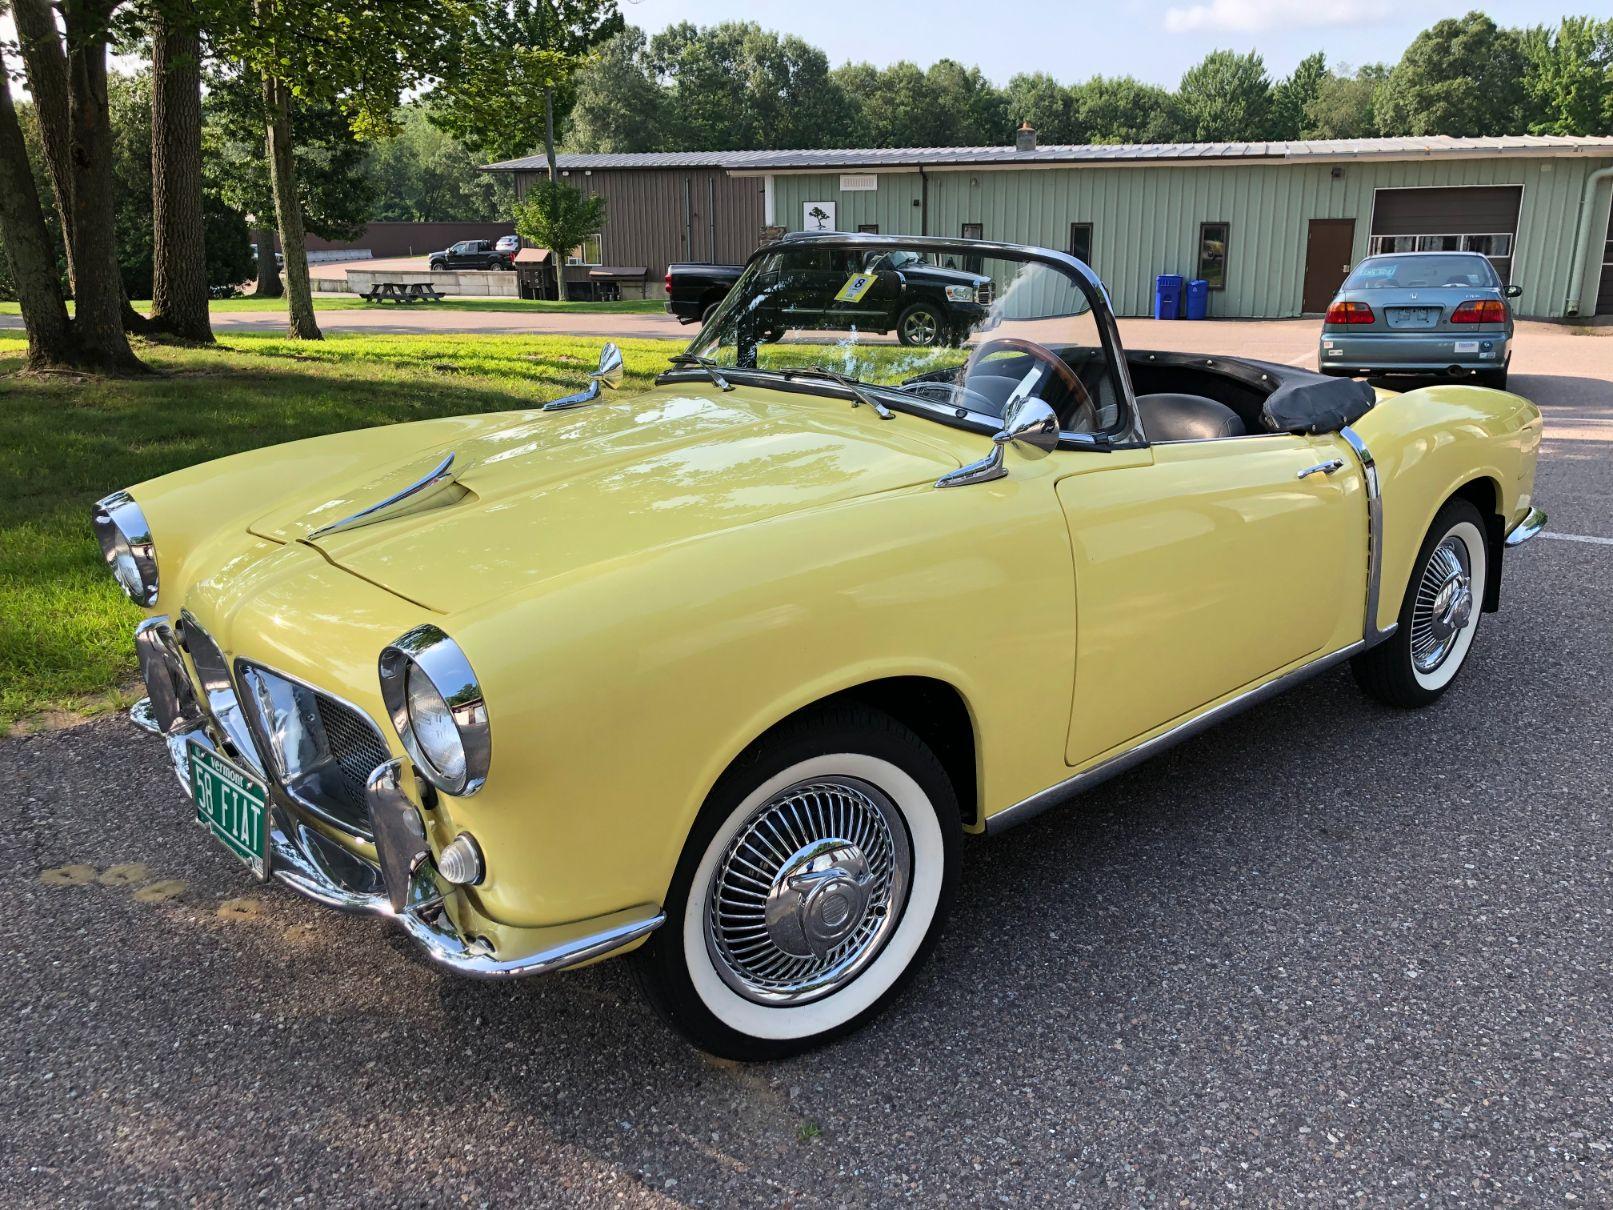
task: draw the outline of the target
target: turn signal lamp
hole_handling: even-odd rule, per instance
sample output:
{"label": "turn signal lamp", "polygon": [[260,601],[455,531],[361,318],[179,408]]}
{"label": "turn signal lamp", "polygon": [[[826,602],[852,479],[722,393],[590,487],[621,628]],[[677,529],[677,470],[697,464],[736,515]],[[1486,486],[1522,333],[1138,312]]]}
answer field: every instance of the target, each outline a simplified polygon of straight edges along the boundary
{"label": "turn signal lamp", "polygon": [[1499,300],[1487,299],[1465,301],[1457,307],[1450,317],[1450,322],[1460,324],[1504,324],[1509,316],[1506,304]]}
{"label": "turn signal lamp", "polygon": [[1332,304],[1326,314],[1325,322],[1329,324],[1344,325],[1369,325],[1375,322],[1375,316],[1370,306],[1364,302],[1348,301],[1340,301]]}

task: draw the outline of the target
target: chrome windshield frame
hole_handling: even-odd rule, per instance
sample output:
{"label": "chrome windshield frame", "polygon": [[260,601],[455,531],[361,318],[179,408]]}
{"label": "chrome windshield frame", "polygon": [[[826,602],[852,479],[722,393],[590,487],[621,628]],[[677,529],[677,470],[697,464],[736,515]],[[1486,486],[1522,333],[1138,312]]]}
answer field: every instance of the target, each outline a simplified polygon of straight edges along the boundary
{"label": "chrome windshield frame", "polygon": [[[1106,287],[1088,265],[1069,254],[1031,245],[931,236],[837,233],[791,233],[754,251],[746,260],[736,286],[744,282],[755,262],[784,248],[823,247],[869,250],[902,250],[1039,263],[1064,273],[1085,296],[1115,375],[1123,413],[1122,422],[1103,442],[1104,449],[1147,446],[1118,328]],[[859,380],[858,386],[877,392],[893,409],[991,436],[1001,427],[1001,419],[960,407],[927,401],[898,390]],[[790,378],[786,371],[724,366],[721,372],[730,379],[774,388],[850,397],[843,389],[826,380]],[[684,350],[691,354],[701,347],[707,333],[725,320],[738,293],[732,289]],[[1094,449],[1093,433],[1061,432],[1060,449]],[[657,376],[656,383],[695,381],[703,376],[698,369],[675,367]]]}

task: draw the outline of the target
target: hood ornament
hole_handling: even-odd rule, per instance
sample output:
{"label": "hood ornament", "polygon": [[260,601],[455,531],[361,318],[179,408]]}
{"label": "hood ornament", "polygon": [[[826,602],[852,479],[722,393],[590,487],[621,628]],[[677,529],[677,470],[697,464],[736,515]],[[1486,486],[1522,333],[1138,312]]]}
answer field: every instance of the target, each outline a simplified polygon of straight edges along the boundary
{"label": "hood ornament", "polygon": [[366,508],[306,534],[306,541],[314,541],[322,537],[387,520],[396,515],[405,507],[414,507],[455,483],[458,475],[452,468],[456,455],[450,451],[432,471],[400,491]]}

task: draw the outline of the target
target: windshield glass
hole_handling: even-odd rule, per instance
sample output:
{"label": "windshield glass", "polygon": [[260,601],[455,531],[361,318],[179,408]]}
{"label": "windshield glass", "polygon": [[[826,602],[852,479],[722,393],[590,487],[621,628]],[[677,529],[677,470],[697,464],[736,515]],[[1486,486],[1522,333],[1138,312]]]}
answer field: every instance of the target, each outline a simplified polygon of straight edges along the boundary
{"label": "windshield glass", "polygon": [[1485,257],[1477,255],[1454,255],[1420,254],[1416,255],[1374,257],[1362,262],[1344,283],[1344,289],[1351,290],[1390,288],[1454,288],[1495,287],[1500,283]]}
{"label": "windshield glass", "polygon": [[1056,409],[1066,432],[1101,434],[1119,430],[1123,417],[1119,383],[1085,284],[1061,266],[1019,257],[988,254],[964,242],[942,248],[864,243],[783,240],[753,261],[689,351],[725,368],[789,378],[817,368],[907,398],[999,419],[1010,402],[1037,396]]}

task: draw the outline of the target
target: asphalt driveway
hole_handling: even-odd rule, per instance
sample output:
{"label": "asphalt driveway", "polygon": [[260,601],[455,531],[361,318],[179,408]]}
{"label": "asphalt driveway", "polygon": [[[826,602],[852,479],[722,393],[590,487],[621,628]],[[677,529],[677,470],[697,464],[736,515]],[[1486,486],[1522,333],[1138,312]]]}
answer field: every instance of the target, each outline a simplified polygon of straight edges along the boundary
{"label": "asphalt driveway", "polygon": [[1509,559],[1503,612],[1487,616],[1459,687],[1428,712],[1400,713],[1369,703],[1343,671],[1323,677],[999,839],[967,845],[960,908],[933,960],[896,1010],[846,1043],[791,1062],[748,1068],[702,1058],[658,1024],[619,963],[506,986],[453,981],[422,966],[382,923],[334,916],[275,887],[259,887],[197,830],[159,750],[119,719],[0,743],[0,783],[9,789],[0,853],[11,873],[0,896],[6,978],[0,996],[0,1183],[9,1204],[161,1203],[828,1204],[1122,1204],[1613,1203],[1613,339],[1551,333],[1551,344],[1520,340],[1515,388],[1542,403],[1549,428],[1536,491],[1559,537],[1536,541]]}

